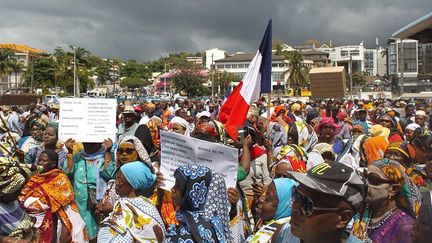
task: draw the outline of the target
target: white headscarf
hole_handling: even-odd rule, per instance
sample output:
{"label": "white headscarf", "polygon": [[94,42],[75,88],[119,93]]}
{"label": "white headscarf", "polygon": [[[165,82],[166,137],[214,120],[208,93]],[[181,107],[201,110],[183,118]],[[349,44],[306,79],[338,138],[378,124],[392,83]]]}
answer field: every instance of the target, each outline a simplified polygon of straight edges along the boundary
{"label": "white headscarf", "polygon": [[190,126],[189,122],[188,122],[184,119],[180,117],[176,116],[177,117],[172,118],[170,122],[169,123],[168,128],[169,126],[169,131],[172,131],[172,125],[176,123],[181,125],[181,126],[185,128],[185,132],[184,135],[186,136],[190,136]]}

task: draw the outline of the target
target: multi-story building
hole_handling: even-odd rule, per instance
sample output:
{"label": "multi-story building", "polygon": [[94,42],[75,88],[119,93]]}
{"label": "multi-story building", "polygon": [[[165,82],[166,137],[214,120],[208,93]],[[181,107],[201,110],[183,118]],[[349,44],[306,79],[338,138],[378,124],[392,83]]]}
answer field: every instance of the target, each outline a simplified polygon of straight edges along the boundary
{"label": "multi-story building", "polygon": [[215,61],[222,59],[226,57],[226,51],[218,49],[219,48],[214,48],[205,51],[205,65],[206,69],[210,70],[214,64]]}
{"label": "multi-story building", "polygon": [[29,65],[31,63],[32,57],[40,55],[43,51],[26,45],[18,44],[0,44],[0,49],[9,49],[12,53],[12,55],[8,57],[16,60],[15,65],[17,67],[10,67],[11,72],[8,72],[0,76],[0,93],[12,92],[13,91],[23,90],[24,88],[22,86],[24,82],[24,74],[25,70]]}
{"label": "multi-story building", "polygon": [[388,72],[389,80],[392,85],[394,90],[402,92],[416,92],[420,89],[424,89],[424,87],[419,87],[418,78],[418,56],[419,50],[418,45],[418,41],[416,40],[405,39],[401,41],[401,39],[395,38],[391,38],[388,42],[388,48],[387,53],[388,61]]}
{"label": "multi-story building", "polygon": [[[389,65],[389,75],[398,90],[404,92],[413,92],[432,91],[432,12],[430,12],[403,27],[394,33],[388,43],[388,49],[389,57],[388,61]],[[415,98],[416,94],[407,94],[407,95]],[[421,94],[416,97],[422,97]]]}
{"label": "multi-story building", "polygon": [[[215,68],[217,71],[233,73],[242,79],[245,75],[250,63],[255,55],[255,53],[237,53],[228,57],[215,61]],[[278,56],[273,53],[272,56],[272,82],[273,90],[278,89],[284,88],[286,84],[286,81],[289,75],[288,68],[289,61],[283,56]],[[313,67],[313,61],[309,60],[304,60],[303,62],[305,66],[309,67]],[[238,84],[232,84],[235,86]]]}
{"label": "multi-story building", "polygon": [[317,50],[329,53],[328,59],[331,61],[331,66],[344,66],[346,71],[351,73],[358,72],[366,72],[372,76],[382,76],[386,74],[385,67],[385,58],[381,54],[383,50],[382,48],[374,49],[368,49],[364,47],[363,42],[358,45],[352,45],[332,47],[327,46],[323,46],[317,49]]}

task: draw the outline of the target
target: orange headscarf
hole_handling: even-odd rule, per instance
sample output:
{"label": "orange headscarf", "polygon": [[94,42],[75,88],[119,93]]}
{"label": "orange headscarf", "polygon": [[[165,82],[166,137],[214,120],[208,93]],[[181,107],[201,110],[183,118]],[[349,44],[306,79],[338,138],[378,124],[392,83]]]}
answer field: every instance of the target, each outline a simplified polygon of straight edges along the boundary
{"label": "orange headscarf", "polygon": [[375,137],[371,137],[366,140],[363,146],[365,154],[367,159],[368,165],[372,164],[374,161],[380,159],[384,157],[384,154],[389,144],[388,140],[385,138],[381,136],[377,136]]}

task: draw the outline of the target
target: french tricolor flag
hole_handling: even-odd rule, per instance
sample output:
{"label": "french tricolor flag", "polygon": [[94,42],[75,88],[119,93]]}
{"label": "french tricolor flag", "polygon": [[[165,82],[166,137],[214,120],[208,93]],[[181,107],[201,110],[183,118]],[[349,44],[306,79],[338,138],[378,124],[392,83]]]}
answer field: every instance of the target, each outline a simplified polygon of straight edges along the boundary
{"label": "french tricolor flag", "polygon": [[261,93],[271,93],[271,79],[272,57],[272,20],[270,19],[266,29],[265,33],[258,50],[255,56],[251,62],[247,71],[242,80],[227,99],[221,108],[219,119],[225,126],[227,133],[233,140],[237,140],[238,134],[237,129],[244,125],[249,108],[251,104],[259,99]]}

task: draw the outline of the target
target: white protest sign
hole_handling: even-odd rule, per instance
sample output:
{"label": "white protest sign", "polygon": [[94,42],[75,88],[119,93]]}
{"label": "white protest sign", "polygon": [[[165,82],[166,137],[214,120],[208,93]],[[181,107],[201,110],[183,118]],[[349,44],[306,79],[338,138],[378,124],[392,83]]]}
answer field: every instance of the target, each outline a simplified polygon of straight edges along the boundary
{"label": "white protest sign", "polygon": [[59,125],[59,141],[66,141],[69,137],[79,142],[103,142],[104,139],[110,138],[115,142],[116,134],[116,115],[117,101],[113,99],[71,98],[60,98]]}
{"label": "white protest sign", "polygon": [[232,187],[236,187],[238,164],[238,150],[221,144],[209,142],[171,132],[161,132],[161,166],[160,170],[166,180],[162,188],[166,190],[170,190],[174,186],[175,182],[174,173],[176,169],[182,165],[189,164],[197,164],[205,166],[219,173],[224,177],[227,188]]}

